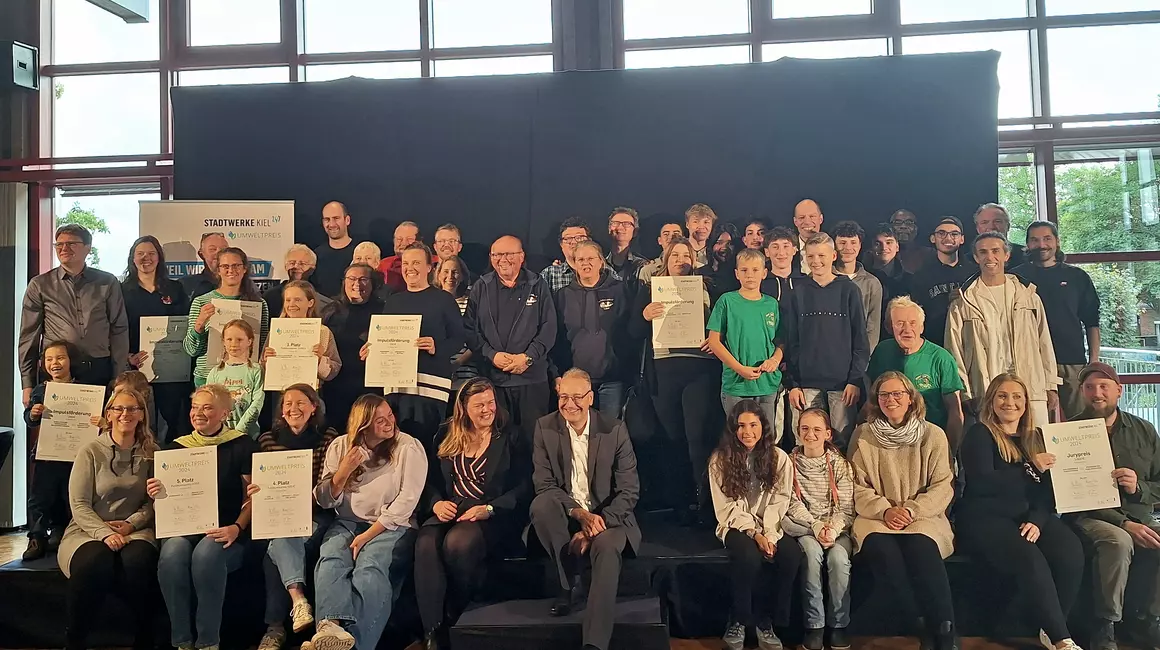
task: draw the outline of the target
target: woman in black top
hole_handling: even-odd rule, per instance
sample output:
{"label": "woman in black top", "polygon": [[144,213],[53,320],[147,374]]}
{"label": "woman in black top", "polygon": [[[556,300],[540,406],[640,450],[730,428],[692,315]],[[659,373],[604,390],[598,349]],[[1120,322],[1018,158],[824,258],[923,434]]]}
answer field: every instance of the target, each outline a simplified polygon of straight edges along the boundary
{"label": "woman in black top", "polygon": [[342,280],[342,293],[328,307],[322,321],[332,332],[342,365],[338,374],[323,385],[322,394],[326,405],[327,419],[333,423],[346,423],[352,405],[359,396],[365,393],[382,394],[382,389],[365,387],[366,358],[359,353],[368,340],[371,316],[383,313],[383,302],[376,296],[381,275],[370,266],[363,264],[352,264],[345,271]]}
{"label": "woman in black top", "polygon": [[[148,366],[151,362],[147,353],[140,351],[140,318],[150,316],[188,316],[187,294],[179,282],[169,278],[163,249],[159,241],[151,234],[136,239],[131,248],[122,284],[122,289],[129,326],[130,366],[138,369]],[[153,385],[154,401],[157,406],[157,413],[150,416],[158,440],[164,442],[179,431],[188,431],[188,419],[183,414],[190,390],[190,382],[168,382]]]}
{"label": "woman in black top", "polygon": [[[251,476],[251,458],[258,445],[244,433],[224,427],[231,412],[232,400],[226,387],[209,383],[194,391],[190,416],[194,432],[176,439],[168,448],[196,448],[214,446],[217,450],[218,527],[199,534],[165,539],[162,544],[157,569],[158,578],[171,622],[171,644],[180,650],[218,647],[227,576],[242,566],[251,512],[246,492]],[[146,489],[151,498],[158,500],[166,498],[164,486],[158,478],[149,478]]]}
{"label": "woman in black top", "polygon": [[429,480],[421,509],[417,513],[428,517],[419,531],[416,543],[415,583],[422,621],[426,631],[425,650],[448,647],[444,632],[456,619],[470,601],[473,591],[482,581],[486,555],[507,544],[518,541],[531,496],[530,453],[520,445],[520,437],[506,428],[506,415],[497,404],[494,387],[486,378],[473,378],[457,392],[452,418],[436,440],[438,447],[436,462],[429,463]]}
{"label": "woman in black top", "polygon": [[1079,590],[1084,568],[1084,553],[1076,534],[1055,515],[1048,471],[1054,464],[1055,456],[1043,452],[1041,433],[1033,428],[1026,383],[1014,374],[1000,374],[990,384],[979,409],[979,422],[966,432],[960,453],[966,488],[956,507],[956,535],[968,552],[1011,579],[1027,593],[1023,602],[1029,606],[1033,623],[1041,627],[1040,639],[1048,648],[1077,649],[1066,625],[1068,614]]}

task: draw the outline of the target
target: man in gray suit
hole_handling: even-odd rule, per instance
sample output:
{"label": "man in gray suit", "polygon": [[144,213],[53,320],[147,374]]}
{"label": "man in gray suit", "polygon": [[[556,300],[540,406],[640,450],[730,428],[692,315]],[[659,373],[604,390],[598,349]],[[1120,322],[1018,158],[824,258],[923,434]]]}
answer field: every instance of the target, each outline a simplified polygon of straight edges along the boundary
{"label": "man in gray suit", "polygon": [[611,635],[622,556],[626,546],[635,554],[642,540],[634,513],[639,494],[636,458],[624,423],[604,416],[592,408],[594,402],[591,379],[585,371],[574,368],[564,373],[557,385],[559,410],[538,420],[534,429],[533,479],[536,495],[531,505],[531,520],[540,541],[551,557],[558,575],[561,593],[550,610],[552,616],[564,616],[571,612],[577,561],[587,553],[592,561],[592,576],[583,628],[584,649],[607,650]]}

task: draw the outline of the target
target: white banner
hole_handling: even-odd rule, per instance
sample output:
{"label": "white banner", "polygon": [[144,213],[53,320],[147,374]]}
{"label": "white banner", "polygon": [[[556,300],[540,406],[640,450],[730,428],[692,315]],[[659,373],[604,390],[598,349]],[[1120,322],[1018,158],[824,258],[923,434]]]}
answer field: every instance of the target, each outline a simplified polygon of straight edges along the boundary
{"label": "white banner", "polygon": [[286,252],[294,242],[294,201],[140,201],[139,232],[157,237],[162,244],[170,277],[177,278],[200,273],[204,265],[197,253],[203,233],[223,233],[230,245],[244,250],[249,258],[252,279],[288,279],[282,262]]}

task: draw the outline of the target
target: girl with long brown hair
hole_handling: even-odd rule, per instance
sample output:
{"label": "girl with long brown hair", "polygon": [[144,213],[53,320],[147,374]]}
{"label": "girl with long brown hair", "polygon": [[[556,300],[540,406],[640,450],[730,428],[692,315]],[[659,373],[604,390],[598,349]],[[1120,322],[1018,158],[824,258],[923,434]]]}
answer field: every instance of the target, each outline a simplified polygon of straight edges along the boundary
{"label": "girl with long brown hair", "polygon": [[755,400],[745,399],[736,404],[728,415],[727,423],[719,444],[708,464],[709,483],[717,524],[716,533],[729,553],[732,593],[732,612],[723,641],[730,650],[742,650],[747,628],[754,625],[761,647],[781,647],[774,628],[788,626],[792,591],[802,558],[801,548],[793,538],[783,535],[782,520],[788,509],[792,491],[793,474],[788,456],[775,445],[775,437],[760,405]]}

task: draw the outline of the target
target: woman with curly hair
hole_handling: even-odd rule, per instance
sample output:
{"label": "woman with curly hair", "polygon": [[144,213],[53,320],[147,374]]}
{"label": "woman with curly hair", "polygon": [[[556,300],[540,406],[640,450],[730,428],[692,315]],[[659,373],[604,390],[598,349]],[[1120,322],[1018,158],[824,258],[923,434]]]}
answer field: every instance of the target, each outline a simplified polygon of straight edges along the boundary
{"label": "woman with curly hair", "polygon": [[801,548],[793,538],[783,535],[781,523],[788,510],[792,492],[793,473],[788,456],[775,445],[775,437],[760,405],[754,400],[746,399],[737,403],[730,412],[720,443],[709,461],[710,490],[717,521],[716,535],[723,541],[729,554],[733,598],[732,614],[723,639],[730,650],[742,650],[747,627],[755,626],[760,650],[775,650],[783,647],[773,628],[788,626],[792,591],[802,558]]}

